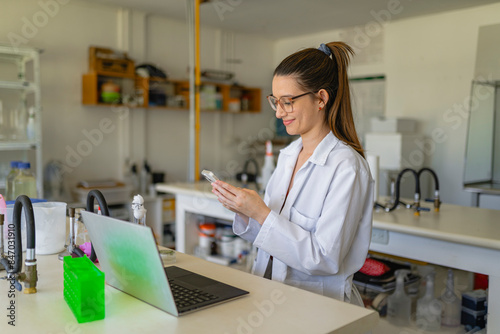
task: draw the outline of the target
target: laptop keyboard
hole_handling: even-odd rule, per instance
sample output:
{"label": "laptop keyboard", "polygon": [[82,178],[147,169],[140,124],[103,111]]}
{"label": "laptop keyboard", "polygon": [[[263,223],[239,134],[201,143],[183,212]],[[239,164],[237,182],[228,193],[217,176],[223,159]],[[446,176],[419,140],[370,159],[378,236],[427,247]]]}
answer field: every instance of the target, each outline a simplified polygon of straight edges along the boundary
{"label": "laptop keyboard", "polygon": [[178,308],[183,308],[188,307],[195,308],[196,305],[204,303],[211,300],[217,299],[218,297],[214,295],[204,292],[198,289],[190,289],[177,284],[173,280],[169,280],[171,290],[173,294],[175,302]]}

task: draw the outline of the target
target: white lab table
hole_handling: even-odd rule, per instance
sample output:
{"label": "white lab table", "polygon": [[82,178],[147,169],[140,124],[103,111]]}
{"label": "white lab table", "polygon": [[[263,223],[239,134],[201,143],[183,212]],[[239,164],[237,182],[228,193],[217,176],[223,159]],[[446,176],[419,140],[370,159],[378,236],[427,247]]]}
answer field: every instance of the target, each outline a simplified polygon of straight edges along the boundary
{"label": "white lab table", "polygon": [[398,209],[389,213],[379,210],[374,213],[372,241],[370,246],[370,250],[473,272],[489,275],[488,310],[488,316],[487,329],[489,333],[500,333],[500,268],[499,264],[500,258],[500,210],[495,210],[446,204],[442,204],[439,212],[421,212],[420,216],[415,216],[412,209]]}
{"label": "white lab table", "polygon": [[[443,204],[439,212],[421,212],[421,216],[415,217],[412,210],[402,208],[389,213],[378,211],[374,212],[372,241],[369,250],[444,266],[489,275],[488,333],[500,333],[500,259],[500,210],[494,210]],[[177,249],[190,253],[197,242],[197,228],[195,218],[196,214],[231,220],[234,214],[221,206],[211,191],[211,185],[207,182],[194,183],[162,184],[157,185],[157,190],[176,195],[176,244]]]}
{"label": "white lab table", "polygon": [[[233,269],[212,263],[178,252],[175,265],[247,290],[250,294],[242,298],[221,304],[177,318],[109,286],[105,286],[105,319],[87,323],[79,324],[64,300],[63,295],[63,263],[54,255],[37,256],[39,277],[36,294],[27,295],[17,292],[15,298],[8,297],[9,281],[0,280],[0,333],[161,333],[288,333],[364,333],[377,325],[378,315],[372,311],[265,279]],[[8,306],[13,299],[15,304],[15,327],[8,324]],[[4,275],[6,271],[0,271],[0,275]]]}

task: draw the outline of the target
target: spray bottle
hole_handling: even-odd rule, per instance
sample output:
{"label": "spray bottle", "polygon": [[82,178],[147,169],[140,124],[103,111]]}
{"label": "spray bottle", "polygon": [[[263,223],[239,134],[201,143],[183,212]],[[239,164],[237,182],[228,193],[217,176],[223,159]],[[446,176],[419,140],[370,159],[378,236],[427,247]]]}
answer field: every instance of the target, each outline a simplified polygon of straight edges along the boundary
{"label": "spray bottle", "polygon": [[454,291],[454,277],[453,270],[449,268],[445,292],[441,296],[441,300],[443,305],[443,309],[441,322],[443,326],[447,326],[452,327],[460,325],[461,315],[461,300]]}
{"label": "spray bottle", "polygon": [[146,226],[146,211],[147,211],[144,206],[144,200],[142,196],[138,194],[138,195],[134,196],[132,204],[133,214],[133,223]]}
{"label": "spray bottle", "polygon": [[417,326],[422,329],[428,331],[435,331],[440,329],[441,325],[441,321],[442,307],[441,303],[438,299],[434,297],[434,290],[435,272],[432,272],[427,275],[426,282],[426,292],[424,296],[417,301],[416,322]]}
{"label": "spray bottle", "polygon": [[275,168],[274,158],[273,153],[272,143],[269,139],[266,142],[266,151],[264,163],[261,174],[261,189],[264,191]]}
{"label": "spray bottle", "polygon": [[404,287],[404,281],[406,277],[410,272],[409,270],[405,269],[400,269],[395,271],[396,281],[396,285],[395,292],[388,297],[388,301],[387,316],[388,321],[395,325],[400,326],[404,326],[409,325],[410,318],[411,312],[411,298],[406,295]]}

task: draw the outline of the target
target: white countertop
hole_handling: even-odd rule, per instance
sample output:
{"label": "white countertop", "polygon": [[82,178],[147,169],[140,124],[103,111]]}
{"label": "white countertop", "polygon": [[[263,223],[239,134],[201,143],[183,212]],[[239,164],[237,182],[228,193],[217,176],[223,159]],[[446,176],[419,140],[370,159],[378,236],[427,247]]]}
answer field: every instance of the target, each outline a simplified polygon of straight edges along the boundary
{"label": "white countertop", "polygon": [[[442,204],[438,213],[433,211],[432,203],[422,202],[422,206],[431,208],[431,212],[421,212],[419,216],[414,216],[414,211],[410,209],[400,208],[388,213],[378,209],[374,211],[373,222],[374,228],[420,236],[474,246],[485,247],[500,250],[500,210],[495,210],[472,207],[459,206],[450,204]],[[197,183],[187,183],[161,184],[157,185],[157,190],[175,194],[212,198],[217,198],[212,194],[210,185],[207,181]]]}
{"label": "white countertop", "polygon": [[[250,291],[248,296],[196,312],[177,318],[106,285],[105,290],[106,315],[104,320],[78,324],[75,318],[63,298],[63,263],[54,255],[37,256],[39,277],[36,294],[28,295],[17,293],[15,298],[8,298],[9,282],[0,279],[0,333],[173,333],[313,333],[364,333],[375,327],[378,320],[378,314],[369,310],[305,291],[226,267],[215,264],[178,252],[175,265]],[[15,327],[8,325],[7,308],[11,300],[15,300],[16,314]],[[5,271],[0,271],[0,275],[4,275]]]}
{"label": "white countertop", "polygon": [[489,248],[500,250],[500,210],[495,210],[446,204],[442,204],[439,212],[435,212],[431,203],[425,203],[421,205],[431,208],[430,212],[421,211],[420,216],[414,216],[414,211],[410,209],[400,208],[388,213],[379,209],[374,211],[373,222],[373,227],[380,229],[436,239],[462,244]]}
{"label": "white countertop", "polygon": [[157,191],[175,194],[204,197],[215,199],[217,198],[212,192],[211,184],[207,181],[202,181],[194,183],[174,183],[156,184],[155,188]]}

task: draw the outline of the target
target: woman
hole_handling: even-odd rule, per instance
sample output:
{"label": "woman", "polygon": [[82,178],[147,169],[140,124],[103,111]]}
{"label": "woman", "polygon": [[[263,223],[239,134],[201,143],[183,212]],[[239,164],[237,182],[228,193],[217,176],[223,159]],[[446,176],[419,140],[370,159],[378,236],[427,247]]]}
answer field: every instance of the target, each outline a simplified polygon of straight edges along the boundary
{"label": "woman", "polygon": [[268,99],[278,118],[282,119],[288,134],[301,136],[280,152],[276,168],[267,186],[263,201],[255,191],[235,187],[221,181],[212,182],[213,191],[223,206],[236,213],[233,226],[233,232],[257,246],[258,250],[252,273],[311,291],[355,304],[362,305],[359,295],[352,285],[353,274],[361,268],[366,258],[371,236],[373,197],[373,181],[355,130],[351,108],[347,69],[352,49],[343,42],[332,42],[317,49],[311,48],[299,51],[285,58],[275,70],[272,85],[272,94]]}

